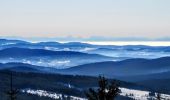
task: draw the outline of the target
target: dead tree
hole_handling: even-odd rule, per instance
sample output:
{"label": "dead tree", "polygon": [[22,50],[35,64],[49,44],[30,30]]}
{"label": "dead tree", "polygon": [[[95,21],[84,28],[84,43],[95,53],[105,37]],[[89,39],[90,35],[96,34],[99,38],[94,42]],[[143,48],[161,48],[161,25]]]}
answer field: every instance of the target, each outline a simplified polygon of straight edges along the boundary
{"label": "dead tree", "polygon": [[13,75],[11,71],[10,76],[10,90],[6,92],[6,93],[10,100],[16,100],[17,98],[18,90],[16,89],[14,89],[13,84]]}

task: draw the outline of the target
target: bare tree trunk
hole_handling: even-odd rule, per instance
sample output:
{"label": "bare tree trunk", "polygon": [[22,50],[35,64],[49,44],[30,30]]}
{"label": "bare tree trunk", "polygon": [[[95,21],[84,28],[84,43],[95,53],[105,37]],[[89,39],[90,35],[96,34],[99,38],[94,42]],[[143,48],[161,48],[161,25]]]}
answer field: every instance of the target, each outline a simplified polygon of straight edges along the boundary
{"label": "bare tree trunk", "polygon": [[18,92],[17,90],[13,88],[13,75],[11,71],[10,76],[10,88],[9,92],[8,90],[6,94],[8,95],[10,100],[17,100],[17,96]]}

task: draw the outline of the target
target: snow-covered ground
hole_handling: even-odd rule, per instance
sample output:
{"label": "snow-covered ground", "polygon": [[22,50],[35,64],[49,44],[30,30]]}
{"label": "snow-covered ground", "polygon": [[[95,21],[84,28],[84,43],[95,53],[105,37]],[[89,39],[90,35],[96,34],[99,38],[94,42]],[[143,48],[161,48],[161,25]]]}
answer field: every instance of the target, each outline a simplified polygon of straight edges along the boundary
{"label": "snow-covered ground", "polygon": [[[120,88],[121,92],[120,95],[123,96],[124,96],[135,99],[136,100],[148,100],[149,99],[154,100],[158,100],[156,99],[157,93],[154,93],[154,95],[148,95],[151,93],[149,91],[145,91],[130,89],[124,88]],[[166,94],[160,94],[161,100],[170,100],[170,95]]]}
{"label": "snow-covered ground", "polygon": [[[125,88],[120,88],[121,92],[120,95],[123,96],[131,98],[135,100],[146,100],[150,99],[153,100],[157,100],[156,97],[157,93],[154,93],[154,95],[150,95],[150,92],[148,91],[144,91],[131,89]],[[26,89],[25,89],[23,89],[22,92],[25,93],[31,94],[33,95],[37,95],[41,97],[48,97],[52,99],[59,99],[63,97],[64,96],[64,98],[68,98],[68,97],[72,100],[87,100],[86,98],[82,98],[73,96],[64,95],[52,92],[47,91],[43,90]],[[161,98],[161,100],[170,100],[170,95],[166,94],[160,94]]]}
{"label": "snow-covered ground", "polygon": [[56,93],[43,90],[39,90],[29,89],[22,89],[24,90],[20,90],[24,93],[29,93],[27,94],[37,95],[41,97],[48,97],[52,99],[58,99],[56,100],[63,98],[63,97],[66,98],[70,98],[72,100],[87,100],[87,99],[74,96],[71,96],[59,94]]}

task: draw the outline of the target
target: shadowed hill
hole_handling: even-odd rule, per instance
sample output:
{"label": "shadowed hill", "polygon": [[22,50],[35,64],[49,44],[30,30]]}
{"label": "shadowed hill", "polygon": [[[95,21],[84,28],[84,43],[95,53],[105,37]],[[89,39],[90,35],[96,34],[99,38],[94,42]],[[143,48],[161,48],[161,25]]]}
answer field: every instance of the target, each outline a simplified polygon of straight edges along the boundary
{"label": "shadowed hill", "polygon": [[103,74],[109,77],[118,76],[126,76],[141,75],[145,75],[149,74],[160,73],[168,71],[170,71],[170,57],[162,57],[164,58],[152,59],[130,59],[122,61],[115,62],[109,61],[111,62],[104,62],[88,64],[78,66],[66,69],[61,70],[57,71],[63,73],[68,74],[72,74],[89,75],[98,76],[99,74]]}

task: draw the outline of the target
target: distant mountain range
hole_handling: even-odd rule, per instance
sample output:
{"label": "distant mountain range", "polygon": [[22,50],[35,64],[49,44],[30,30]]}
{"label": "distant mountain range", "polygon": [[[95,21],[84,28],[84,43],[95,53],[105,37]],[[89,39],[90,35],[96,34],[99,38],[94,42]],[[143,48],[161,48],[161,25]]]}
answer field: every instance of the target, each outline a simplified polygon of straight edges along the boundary
{"label": "distant mountain range", "polygon": [[5,45],[6,44],[7,45],[11,43],[11,44],[24,43],[28,43],[28,42],[20,40],[10,40],[4,39],[0,39],[0,44],[3,45],[4,44]]}
{"label": "distant mountain range", "polygon": [[12,40],[0,39],[0,50],[8,48],[12,48],[15,47],[19,48],[36,49],[41,49],[53,51],[71,51],[87,53],[92,54],[97,54],[105,56],[115,57],[119,58],[118,57],[120,58],[115,60],[123,60],[131,58],[148,58],[150,59],[163,57],[168,56],[170,56],[170,46],[155,46],[137,45],[125,45],[121,46],[109,45],[94,45],[85,43],[77,42],[60,43],[58,42],[41,42],[33,43],[24,41],[16,40]]}
{"label": "distant mountain range", "polygon": [[58,56],[56,57],[66,56],[70,57],[74,56],[72,57],[77,56],[87,56],[87,57],[91,56],[95,56],[101,58],[99,57],[103,57],[105,56],[101,56],[96,54],[88,54],[79,52],[69,51],[53,51],[41,49],[31,49],[23,48],[19,48],[13,47],[15,48],[9,48],[1,50],[0,51],[0,57],[4,57],[2,58],[7,57],[25,57],[40,56]]}
{"label": "distant mountain range", "polygon": [[0,62],[3,63],[15,62],[24,63],[40,66],[52,67],[57,68],[65,68],[78,65],[89,63],[97,62],[110,61],[114,60],[114,58],[100,55],[96,54],[90,54],[78,52],[72,51],[53,51],[41,49],[36,49],[20,48],[12,47],[14,48],[9,48],[1,50],[0,51]]}

